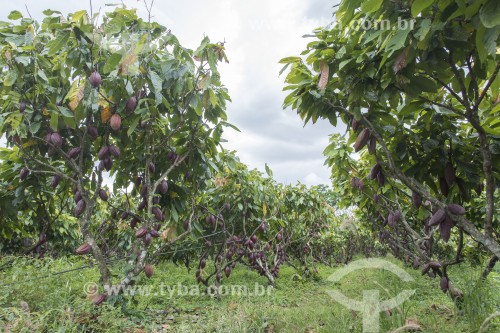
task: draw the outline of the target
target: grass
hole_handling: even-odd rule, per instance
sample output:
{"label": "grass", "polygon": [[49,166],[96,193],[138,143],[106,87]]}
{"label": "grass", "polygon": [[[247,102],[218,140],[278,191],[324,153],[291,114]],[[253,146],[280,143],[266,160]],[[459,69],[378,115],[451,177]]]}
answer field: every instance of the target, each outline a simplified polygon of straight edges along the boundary
{"label": "grass", "polygon": [[[448,296],[440,291],[438,279],[432,280],[409,268],[404,268],[413,278],[414,282],[406,283],[401,281],[392,273],[382,270],[359,270],[344,277],[336,285],[326,279],[340,268],[319,266],[319,278],[313,281],[300,278],[291,267],[283,267],[275,288],[271,289],[269,294],[264,296],[244,295],[223,295],[220,299],[199,293],[195,286],[194,271],[168,263],[156,267],[154,276],[150,280],[140,277],[135,286],[147,292],[147,296],[128,296],[121,302],[94,307],[84,292],[84,286],[89,282],[99,281],[96,269],[77,270],[55,277],[40,279],[36,278],[55,272],[79,267],[89,264],[81,258],[72,258],[36,260],[25,258],[4,257],[0,262],[0,266],[13,259],[13,265],[0,271],[0,331],[5,332],[354,332],[362,332],[362,321],[361,314],[345,308],[327,294],[327,290],[338,289],[348,297],[361,300],[364,290],[378,289],[382,299],[389,299],[406,289],[415,289],[416,293],[400,307],[380,314],[381,332],[390,332],[404,325],[407,320],[416,320],[424,332],[477,332],[480,325],[488,315],[500,309],[500,275],[496,272],[491,274],[486,283],[479,282],[480,271],[464,265],[451,268],[450,274],[456,284],[466,295],[462,312],[458,311]],[[243,267],[236,268],[225,284],[245,286],[252,292],[257,282],[261,294],[267,286],[267,280]],[[498,317],[491,326],[489,333],[500,328]],[[401,267],[401,263],[391,258],[385,258]],[[124,268],[116,266],[113,270],[118,273]]]}

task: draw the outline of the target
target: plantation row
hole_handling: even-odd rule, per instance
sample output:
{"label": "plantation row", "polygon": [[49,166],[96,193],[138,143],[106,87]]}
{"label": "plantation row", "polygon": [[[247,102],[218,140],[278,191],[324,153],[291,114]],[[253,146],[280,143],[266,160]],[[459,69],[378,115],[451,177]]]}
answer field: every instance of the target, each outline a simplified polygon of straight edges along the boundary
{"label": "plantation row", "polygon": [[[100,272],[100,284],[126,288],[142,274],[152,277],[159,262],[166,260],[197,266],[194,275],[199,284],[217,286],[230,276],[237,265],[247,266],[274,284],[284,264],[292,265],[303,277],[317,274],[316,264],[348,263],[355,254],[377,255],[389,252],[430,276],[439,276],[439,286],[460,308],[465,294],[454,285],[449,267],[465,262],[478,266],[485,280],[500,256],[499,228],[500,132],[500,89],[498,49],[499,9],[496,0],[393,2],[378,0],[342,1],[335,15],[341,26],[317,29],[302,56],[282,59],[287,95],[283,106],[294,109],[305,122],[326,119],[335,127],[339,120],[349,127],[344,135],[333,135],[324,153],[332,172],[333,187],[282,186],[273,180],[271,170],[266,167],[267,175],[247,168],[234,154],[221,148],[223,128],[234,127],[227,122],[226,103],[230,100],[216,66],[226,59],[224,44],[204,39],[196,50],[187,50],[165,26],[139,18],[133,9],[119,8],[100,17],[101,25],[94,26],[95,18],[82,11],[65,16],[49,9],[41,24],[12,11],[9,22],[0,26],[2,98],[0,128],[9,145],[1,151],[1,251],[39,256],[60,256],[72,253],[92,257]],[[398,30],[361,29],[356,21],[386,19],[396,24],[402,17],[415,23]],[[112,271],[111,261],[127,261],[125,272]],[[92,300],[97,306],[109,298],[104,292]]]}

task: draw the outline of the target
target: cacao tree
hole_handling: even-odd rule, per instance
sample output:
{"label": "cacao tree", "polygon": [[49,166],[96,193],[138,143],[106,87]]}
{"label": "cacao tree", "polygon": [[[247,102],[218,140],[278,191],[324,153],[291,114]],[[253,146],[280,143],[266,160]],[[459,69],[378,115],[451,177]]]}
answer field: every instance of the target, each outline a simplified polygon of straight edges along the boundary
{"label": "cacao tree", "polygon": [[[432,272],[441,276],[441,288],[456,299],[461,293],[452,287],[445,267],[464,261],[464,237],[480,244],[480,248],[491,255],[486,272],[500,257],[498,187],[500,176],[500,91],[498,42],[500,34],[500,6],[497,0],[461,1],[447,0],[413,1],[355,0],[341,2],[335,14],[337,24],[315,30],[302,57],[289,57],[280,61],[288,71],[285,90],[289,91],[283,106],[295,109],[305,123],[326,118],[334,127],[341,122],[348,127],[343,137],[335,136],[325,152],[338,191],[347,196],[345,200],[358,205],[360,213],[399,257],[413,260],[415,267],[424,266],[423,273]],[[454,255],[436,250],[452,239]]]}
{"label": "cacao tree", "polygon": [[[70,209],[78,220],[84,243],[76,251],[77,255],[91,253],[97,262],[103,284],[113,284],[105,255],[97,241],[96,212],[103,203],[115,219],[130,221],[137,237],[130,260],[132,267],[118,283],[121,287],[129,284],[145,267],[151,256],[149,246],[162,228],[179,222],[179,216],[183,214],[193,218],[192,199],[211,175],[210,160],[216,156],[226,118],[225,107],[229,97],[220,80],[216,64],[226,60],[223,43],[213,44],[205,37],[196,51],[184,48],[170,31],[157,23],[141,19],[132,8],[117,7],[114,11],[90,17],[86,11],[75,12],[65,17],[58,11],[46,10],[43,22],[36,22],[16,11],[9,15],[10,22],[0,22],[1,71],[0,76],[2,97],[0,127],[16,160],[11,169],[19,176],[6,186],[17,186],[37,197],[47,185],[73,195]],[[102,294],[94,303],[101,303],[107,296]],[[189,223],[186,232],[177,237],[182,238],[192,229]],[[114,195],[127,199],[115,201]],[[30,183],[30,188],[20,184]]]}

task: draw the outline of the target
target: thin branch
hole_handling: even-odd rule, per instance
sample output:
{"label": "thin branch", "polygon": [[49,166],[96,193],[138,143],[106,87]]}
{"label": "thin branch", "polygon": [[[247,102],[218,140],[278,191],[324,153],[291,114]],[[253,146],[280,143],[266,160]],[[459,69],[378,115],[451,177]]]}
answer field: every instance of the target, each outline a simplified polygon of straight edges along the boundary
{"label": "thin branch", "polygon": [[493,73],[483,90],[479,98],[476,102],[473,108],[476,111],[476,113],[479,108],[480,104],[485,97],[487,93],[487,92],[495,80],[497,76],[500,69],[500,61],[499,61]]}

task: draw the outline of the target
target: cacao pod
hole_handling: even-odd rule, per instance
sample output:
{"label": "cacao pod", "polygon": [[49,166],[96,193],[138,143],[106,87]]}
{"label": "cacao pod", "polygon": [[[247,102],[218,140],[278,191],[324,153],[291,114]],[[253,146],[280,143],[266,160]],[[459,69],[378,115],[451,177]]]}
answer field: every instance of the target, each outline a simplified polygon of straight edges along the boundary
{"label": "cacao pod", "polygon": [[451,234],[451,230],[453,226],[453,221],[447,214],[445,218],[439,225],[439,229],[440,235],[444,242],[448,243]]}
{"label": "cacao pod", "polygon": [[61,148],[63,143],[62,137],[61,137],[59,133],[55,132],[51,134],[50,138],[50,142],[56,147]]}
{"label": "cacao pod", "polygon": [[110,145],[109,148],[109,153],[116,158],[120,158],[121,154],[121,152],[119,148],[115,145]]}
{"label": "cacao pod", "polygon": [[90,84],[95,88],[99,87],[101,83],[101,77],[98,71],[93,71],[95,72],[92,72],[89,78]]}
{"label": "cacao pod", "polygon": [[164,216],[161,210],[157,207],[153,207],[152,210],[152,212],[155,217],[158,221],[162,221],[164,220]]}
{"label": "cacao pod", "polygon": [[121,126],[121,119],[120,115],[115,113],[115,114],[112,115],[109,121],[110,123],[110,127],[115,131],[116,131],[120,130]]}
{"label": "cacao pod", "polygon": [[447,183],[444,177],[441,177],[439,180],[441,193],[446,197],[448,196],[449,192],[449,188]]}
{"label": "cacao pod", "polygon": [[380,171],[377,176],[377,179],[380,186],[384,186],[385,184],[385,176],[383,172],[381,171]]}
{"label": "cacao pod", "polygon": [[445,276],[444,275],[441,279],[440,283],[440,287],[442,291],[446,293],[448,291],[449,285],[448,278]]}
{"label": "cacao pod", "polygon": [[22,101],[19,104],[19,111],[20,113],[24,113],[24,112],[26,109],[26,102]]}
{"label": "cacao pod", "polygon": [[364,191],[365,185],[363,180],[359,180],[358,183],[358,188],[362,191]]}
{"label": "cacao pod", "polygon": [[160,193],[164,195],[165,194],[167,193],[168,189],[168,185],[167,181],[164,180],[163,179],[159,185],[159,189],[158,189]]}
{"label": "cacao pod", "polygon": [[107,202],[109,198],[108,195],[104,189],[99,189],[99,190],[98,194],[101,199],[102,200]]}
{"label": "cacao pod", "polygon": [[111,215],[112,219],[116,219],[117,217],[117,212],[114,208],[111,213]]}
{"label": "cacao pod", "polygon": [[200,262],[199,268],[200,267],[202,269],[204,269],[206,266],[206,259],[202,259]]}
{"label": "cacao pod", "polygon": [[159,232],[156,230],[151,230],[150,233],[153,238],[159,238],[160,236]]}
{"label": "cacao pod", "polygon": [[126,108],[126,113],[128,114],[132,113],[135,109],[137,105],[137,99],[134,95],[127,100],[125,110]]}
{"label": "cacao pod", "polygon": [[393,228],[396,226],[395,220],[394,218],[394,214],[395,213],[391,212],[388,214],[387,221],[388,225]]}
{"label": "cacao pod", "polygon": [[140,228],[136,231],[135,236],[137,238],[141,238],[145,236],[148,232],[147,228],[143,226],[143,227]]}
{"label": "cacao pod", "polygon": [[97,306],[101,304],[107,299],[107,295],[105,294],[100,294],[93,299],[93,304]]}
{"label": "cacao pod", "polygon": [[373,197],[373,201],[376,203],[378,203],[380,198],[379,197],[379,196],[376,192]]}
{"label": "cacao pod", "polygon": [[108,157],[110,153],[109,146],[104,146],[99,150],[98,155],[99,160],[103,160]]}
{"label": "cacao pod", "polygon": [[80,147],[76,147],[69,150],[68,155],[69,157],[73,159],[79,156],[80,152],[81,152],[81,148]]}
{"label": "cacao pod", "polygon": [[154,270],[153,266],[149,264],[146,264],[144,270],[145,274],[147,278],[151,278],[153,276]]}
{"label": "cacao pod", "polygon": [[376,163],[372,168],[370,172],[370,178],[371,180],[375,180],[376,179],[378,174],[381,170],[381,165],[378,163]]}
{"label": "cacao pod", "polygon": [[358,130],[359,126],[359,123],[354,117],[351,123],[351,127],[354,132],[355,132]]}
{"label": "cacao pod", "polygon": [[82,200],[82,196],[78,190],[74,195],[74,199],[75,203],[77,203],[81,201]]}
{"label": "cacao pod", "polygon": [[92,249],[90,245],[91,244],[85,243],[84,244],[77,248],[75,252],[79,255],[84,255],[90,253],[91,249]]}
{"label": "cacao pod", "polygon": [[148,166],[149,172],[153,174],[154,172],[155,174],[155,164],[153,162],[149,162]]}
{"label": "cacao pod", "polygon": [[445,170],[444,177],[448,186],[449,187],[450,187],[454,184],[455,180],[455,170],[451,162],[448,162],[445,167]]}
{"label": "cacao pod", "polygon": [[358,136],[356,141],[354,145],[355,152],[359,152],[367,143],[370,136],[370,131],[368,128],[364,128]]}
{"label": "cacao pod", "polygon": [[150,233],[148,233],[143,237],[143,241],[146,247],[148,247],[150,244],[152,240],[152,237]]}
{"label": "cacao pod", "polygon": [[252,235],[250,239],[251,241],[251,242],[255,244],[257,241],[257,236],[256,235]]}
{"label": "cacao pod", "polygon": [[135,228],[137,225],[139,221],[139,219],[137,217],[133,217],[130,222],[129,225],[132,228],[130,229],[135,229]]}
{"label": "cacao pod", "polygon": [[52,178],[51,183],[51,187],[54,189],[59,185],[61,178],[59,175],[54,175]]}
{"label": "cacao pod", "polygon": [[190,225],[189,220],[185,220],[183,223],[183,226],[186,231],[189,230]]}
{"label": "cacao pod", "polygon": [[282,234],[280,233],[279,232],[276,236],[277,241],[281,241],[282,239]]}
{"label": "cacao pod", "polygon": [[226,266],[224,270],[225,275],[228,279],[231,273],[231,268],[228,266]]}
{"label": "cacao pod", "polygon": [[457,204],[449,204],[447,207],[449,212],[455,215],[465,215],[466,211],[465,208]]}
{"label": "cacao pod", "polygon": [[372,155],[376,153],[376,138],[373,136],[372,135],[369,141],[368,148],[369,155],[370,154]]}
{"label": "cacao pod", "polygon": [[99,135],[97,128],[90,126],[89,128],[88,126],[87,132],[89,136],[92,140],[96,140]]}
{"label": "cacao pod", "polygon": [[84,200],[80,200],[76,205],[75,210],[75,216],[78,217],[83,213],[86,207],[85,201]]}
{"label": "cacao pod", "polygon": [[20,171],[19,176],[21,181],[24,181],[28,176],[30,172],[29,171],[26,167],[23,167]]}
{"label": "cacao pod", "polygon": [[113,165],[113,160],[109,157],[106,158],[102,161],[106,170],[109,171],[110,171]]}
{"label": "cacao pod", "polygon": [[153,203],[154,205],[158,205],[160,201],[160,197],[156,196],[154,196],[153,199]]}
{"label": "cacao pod", "polygon": [[146,197],[148,193],[148,187],[147,185],[143,185],[141,189],[140,195],[143,197]]}
{"label": "cacao pod", "polygon": [[422,199],[420,195],[417,192],[413,191],[412,192],[412,201],[414,206],[418,209],[420,208],[422,203]]}
{"label": "cacao pod", "polygon": [[123,212],[122,212],[121,216],[120,216],[122,220],[124,220],[128,218],[129,217],[129,213],[125,211]]}
{"label": "cacao pod", "polygon": [[147,200],[145,199],[139,204],[138,209],[140,211],[142,211],[147,205]]}
{"label": "cacao pod", "polygon": [[230,204],[226,202],[224,205],[224,210],[228,212],[229,212],[231,208]]}
{"label": "cacao pod", "polygon": [[440,224],[445,219],[446,215],[446,213],[444,209],[438,209],[432,216],[428,224],[430,227]]}

